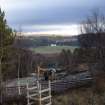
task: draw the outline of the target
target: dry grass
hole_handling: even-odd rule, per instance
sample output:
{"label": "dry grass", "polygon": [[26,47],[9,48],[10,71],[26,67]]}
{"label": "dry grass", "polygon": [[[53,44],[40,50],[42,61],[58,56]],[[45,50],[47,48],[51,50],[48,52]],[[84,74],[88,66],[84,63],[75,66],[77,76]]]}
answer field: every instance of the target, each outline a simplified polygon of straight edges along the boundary
{"label": "dry grass", "polygon": [[103,75],[99,76],[100,77],[96,78],[96,82],[92,87],[88,88],[81,88],[70,90],[69,90],[65,93],[64,93],[57,95],[53,96],[53,101],[52,99],[53,105],[105,105],[105,75],[101,76]]}
{"label": "dry grass", "polygon": [[[103,78],[97,78],[96,83],[95,85],[89,88],[81,88],[69,90],[64,93],[60,93],[60,94],[53,95],[52,99],[52,103],[54,103],[51,105],[105,105],[105,79]],[[3,104],[6,105],[26,105],[22,100],[22,104]],[[37,103],[36,105],[38,105]]]}
{"label": "dry grass", "polygon": [[85,88],[83,89],[84,88],[81,89],[71,90],[65,93],[66,94],[57,95],[53,97],[53,105],[105,105],[105,91],[103,92],[97,92],[92,88]]}

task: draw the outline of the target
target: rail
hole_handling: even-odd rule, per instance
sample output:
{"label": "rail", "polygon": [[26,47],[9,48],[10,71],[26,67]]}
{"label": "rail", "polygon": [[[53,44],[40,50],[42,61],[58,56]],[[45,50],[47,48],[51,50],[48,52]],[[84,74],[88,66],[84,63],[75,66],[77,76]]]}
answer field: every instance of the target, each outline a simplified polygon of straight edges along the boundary
{"label": "rail", "polygon": [[[51,90],[54,92],[61,92],[71,88],[74,88],[82,86],[91,84],[92,82],[93,84],[93,79],[91,78],[87,78],[83,79],[70,81],[68,80],[61,80],[53,82],[51,82]],[[13,86],[15,87],[5,87],[3,90],[4,96],[10,96],[8,97],[12,96],[10,97],[14,96],[13,97],[17,95],[18,95],[18,86]],[[20,86],[20,91],[21,89],[20,93],[21,91],[21,95],[25,96],[26,94],[26,90],[27,92],[26,86]],[[47,86],[47,82],[42,82],[41,85],[42,83],[42,88],[45,88]]]}

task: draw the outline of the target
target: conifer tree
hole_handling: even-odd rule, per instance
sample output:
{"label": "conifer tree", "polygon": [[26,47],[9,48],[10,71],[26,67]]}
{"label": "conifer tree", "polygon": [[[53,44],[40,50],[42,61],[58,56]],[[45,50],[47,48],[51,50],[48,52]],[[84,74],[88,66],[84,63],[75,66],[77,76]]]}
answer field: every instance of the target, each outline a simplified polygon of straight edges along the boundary
{"label": "conifer tree", "polygon": [[[2,87],[2,78],[3,74],[2,76],[3,71],[2,68],[4,64],[2,63],[5,61],[7,53],[9,52],[7,51],[11,51],[9,49],[10,45],[12,45],[15,35],[15,31],[14,33],[11,28],[7,25],[7,22],[5,18],[5,14],[0,8],[0,90]],[[2,94],[1,92],[0,99],[1,97],[0,101],[2,101]]]}

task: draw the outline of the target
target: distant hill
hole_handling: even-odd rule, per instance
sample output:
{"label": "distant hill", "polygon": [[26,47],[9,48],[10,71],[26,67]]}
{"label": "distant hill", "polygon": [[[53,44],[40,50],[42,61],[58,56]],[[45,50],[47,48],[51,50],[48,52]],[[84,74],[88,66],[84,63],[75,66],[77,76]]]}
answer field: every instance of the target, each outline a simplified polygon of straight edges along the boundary
{"label": "distant hill", "polygon": [[70,36],[72,37],[68,36],[67,37],[61,36],[38,36],[40,37],[36,36],[38,37],[34,36],[17,36],[15,40],[14,45],[15,47],[24,48],[35,48],[41,46],[50,46],[51,44],[55,44],[61,46],[79,46],[79,45],[78,41],[77,36]]}

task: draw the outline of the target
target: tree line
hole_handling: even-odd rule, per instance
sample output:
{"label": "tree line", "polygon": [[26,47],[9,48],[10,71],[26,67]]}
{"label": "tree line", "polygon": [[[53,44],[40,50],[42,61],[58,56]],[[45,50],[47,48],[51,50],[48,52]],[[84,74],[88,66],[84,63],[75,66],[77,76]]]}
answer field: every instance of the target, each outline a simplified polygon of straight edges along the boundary
{"label": "tree line", "polygon": [[[14,46],[16,35],[16,31],[12,30],[7,24],[7,22],[5,18],[5,14],[0,8],[0,89],[2,89],[2,84],[3,80],[11,79],[13,78],[17,78],[19,73],[20,78],[23,77],[28,76],[29,73],[34,72],[34,69],[37,69],[37,65],[41,65],[43,67],[49,67],[51,64],[56,67],[60,67],[65,70],[69,73],[73,72],[74,68],[75,70],[76,65],[85,63],[89,65],[91,67],[96,66],[96,68],[100,70],[101,69],[104,73],[105,71],[105,28],[105,17],[104,15],[99,13],[100,12],[93,12],[86,20],[81,23],[81,28],[80,26],[81,31],[81,35],[78,36],[78,40],[80,45],[80,48],[76,48],[73,53],[69,50],[65,50],[64,48],[60,54],[56,54],[51,57],[52,56],[38,54],[34,54],[31,52],[25,49],[19,48],[15,46]],[[1,92],[0,98],[2,98],[2,94]]]}
{"label": "tree line", "polygon": [[[18,47],[14,45],[16,36],[16,31],[13,31],[7,24],[5,17],[5,13],[0,9],[0,78],[1,78],[0,80],[2,80],[2,74],[4,75],[4,79],[9,74],[13,75],[17,77],[15,73],[15,75],[14,74],[17,69],[19,65],[20,69],[20,71],[21,77],[26,76],[28,73],[30,69],[31,72],[33,68],[34,69],[35,66],[33,65],[37,65],[41,64],[43,66],[47,66],[51,63],[55,65],[61,66],[68,67],[68,69],[72,68],[73,65],[81,63],[96,64],[96,63],[102,66],[105,64],[105,42],[105,16],[99,12],[94,12],[84,21],[81,24],[80,31],[81,29],[81,35],[78,36],[78,40],[80,45],[80,48],[76,48],[73,53],[69,50],[65,50],[63,49],[61,53],[54,59],[46,57],[40,54],[35,54],[35,55],[31,52],[21,48],[18,48]],[[30,64],[31,61],[31,66],[27,66],[28,62]],[[34,55],[34,60],[33,58]],[[20,63],[21,65],[18,64]],[[43,41],[45,41],[44,39]],[[29,60],[26,60],[27,59]]]}

